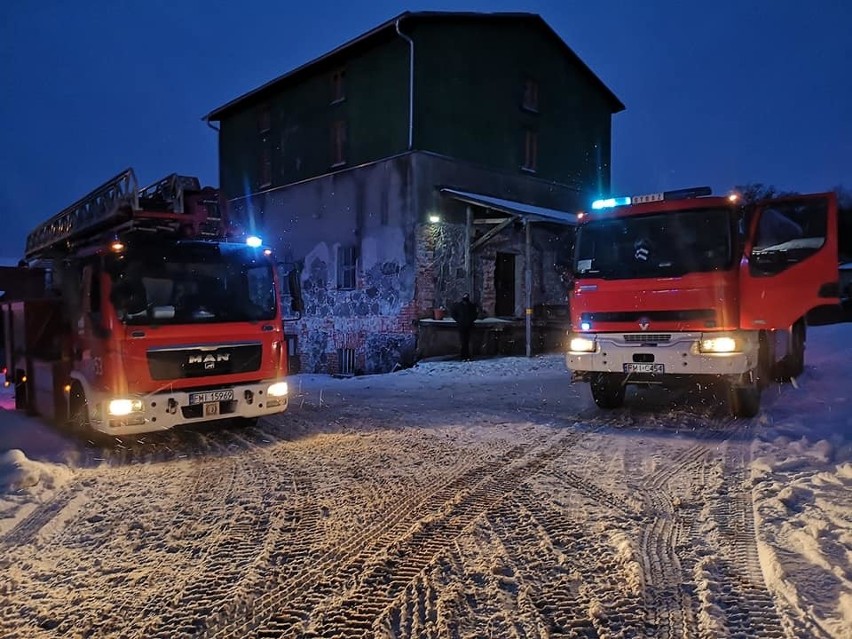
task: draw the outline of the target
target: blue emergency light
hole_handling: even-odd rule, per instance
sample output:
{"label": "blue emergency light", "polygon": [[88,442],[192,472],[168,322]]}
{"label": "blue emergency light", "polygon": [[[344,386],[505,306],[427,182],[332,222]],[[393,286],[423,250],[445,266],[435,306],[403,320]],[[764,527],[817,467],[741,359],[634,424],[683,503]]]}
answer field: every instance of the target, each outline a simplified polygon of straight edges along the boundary
{"label": "blue emergency light", "polygon": [[256,236],[250,236],[246,239],[246,243],[249,247],[256,248],[260,247],[262,244],[262,239]]}
{"label": "blue emergency light", "polygon": [[618,197],[616,198],[612,198],[595,200],[592,204],[592,209],[599,210],[618,206],[631,205],[631,197]]}
{"label": "blue emergency light", "polygon": [[595,200],[590,207],[594,210],[599,210],[634,204],[638,204],[668,200],[685,199],[711,195],[712,192],[709,186],[698,187],[632,196],[617,197]]}

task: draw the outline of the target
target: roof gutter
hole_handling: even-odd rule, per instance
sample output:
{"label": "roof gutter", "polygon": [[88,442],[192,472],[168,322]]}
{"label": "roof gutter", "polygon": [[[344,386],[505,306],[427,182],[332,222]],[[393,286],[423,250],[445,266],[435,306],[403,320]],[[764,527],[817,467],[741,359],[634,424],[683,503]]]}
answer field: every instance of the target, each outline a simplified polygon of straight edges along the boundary
{"label": "roof gutter", "polygon": [[413,150],[413,109],[414,87],[414,44],[412,39],[408,36],[402,33],[400,29],[400,22],[402,17],[396,19],[395,26],[397,34],[409,43],[409,112],[408,151]]}

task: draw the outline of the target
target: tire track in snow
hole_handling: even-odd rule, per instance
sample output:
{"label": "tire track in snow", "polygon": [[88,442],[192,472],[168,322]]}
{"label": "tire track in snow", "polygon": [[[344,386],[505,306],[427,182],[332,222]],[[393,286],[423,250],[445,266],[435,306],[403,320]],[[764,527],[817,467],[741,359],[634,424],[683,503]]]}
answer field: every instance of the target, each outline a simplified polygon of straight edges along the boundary
{"label": "tire track in snow", "polygon": [[[372,636],[375,624],[389,606],[436,556],[449,549],[461,531],[518,484],[522,477],[541,468],[567,446],[573,445],[582,436],[575,434],[556,434],[557,443],[549,442],[542,448],[529,450],[530,446],[518,446],[506,453],[503,458],[468,471],[430,495],[423,495],[419,504],[413,509],[410,504],[400,503],[396,512],[381,530],[356,535],[346,549],[341,547],[342,559],[333,558],[315,574],[301,575],[300,585],[291,589],[285,584],[264,603],[269,615],[266,620],[253,618],[263,622],[253,635],[273,638],[298,636],[306,632],[344,637]],[[244,624],[228,627],[228,633],[214,636],[245,636],[252,625]]]}
{"label": "tire track in snow", "polygon": [[[143,615],[144,619],[157,619],[158,623],[143,625],[138,636],[168,639],[179,635],[194,636],[205,627],[214,626],[224,617],[246,607],[281,536],[293,531],[294,521],[298,522],[302,534],[312,534],[316,529],[318,517],[309,479],[298,479],[291,473],[285,475],[286,495],[278,495],[283,482],[278,481],[278,489],[264,488],[259,491],[262,496],[259,502],[242,496],[245,483],[252,485],[252,494],[269,482],[268,459],[254,443],[264,434],[255,429],[217,431],[210,442],[213,447],[224,449],[224,453],[236,451],[233,476],[227,486],[207,485],[206,472],[203,493],[215,496],[222,493],[214,508],[203,506],[198,509],[215,522],[226,522],[204,546],[205,558],[174,592],[169,601],[152,601]],[[199,495],[190,495],[186,500],[194,505]],[[156,616],[163,609],[170,610],[169,614]]]}
{"label": "tire track in snow", "polygon": [[640,548],[645,574],[645,589],[653,619],[652,624],[661,637],[668,639],[697,636],[698,632],[693,588],[685,585],[692,582],[692,576],[686,572],[677,551],[683,544],[686,528],[682,514],[676,506],[668,489],[668,483],[675,477],[689,472],[692,467],[700,466],[705,458],[712,452],[708,445],[721,443],[732,437],[739,428],[740,423],[733,420],[727,420],[718,427],[707,427],[698,421],[696,434],[699,442],[676,454],[669,463],[660,466],[645,478],[640,488],[646,499],[647,511],[650,521],[641,531]]}
{"label": "tire track in snow", "polygon": [[65,488],[50,501],[39,506],[15,526],[6,532],[0,539],[0,548],[5,552],[15,546],[21,546],[31,543],[39,532],[43,528],[68,506],[81,491],[82,487],[78,482],[73,485]]}
{"label": "tire track in snow", "polygon": [[[646,628],[641,591],[631,592],[630,581],[608,542],[562,509],[543,501],[543,496],[522,486],[514,495],[499,506],[489,517],[519,568],[520,574],[536,575],[536,583],[530,586],[530,596],[536,609],[544,621],[548,637],[576,637],[641,636]],[[548,572],[541,569],[546,566],[553,566]]]}
{"label": "tire track in snow", "polygon": [[710,506],[710,514],[718,532],[716,539],[718,557],[709,567],[709,601],[718,607],[718,615],[724,620],[729,636],[780,638],[785,636],[773,596],[766,586],[758,554],[751,489],[746,486],[746,475],[748,464],[748,450],[743,443],[728,447],[724,460],[723,482],[716,498]]}

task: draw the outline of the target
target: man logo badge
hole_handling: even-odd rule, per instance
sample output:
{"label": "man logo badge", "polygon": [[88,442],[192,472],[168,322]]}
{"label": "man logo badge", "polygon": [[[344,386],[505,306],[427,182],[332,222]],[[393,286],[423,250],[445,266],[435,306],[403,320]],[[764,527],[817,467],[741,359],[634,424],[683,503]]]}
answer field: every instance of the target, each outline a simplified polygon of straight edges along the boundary
{"label": "man logo badge", "polygon": [[650,321],[648,317],[643,317],[639,319],[639,326],[642,331],[647,331],[650,325]]}
{"label": "man logo badge", "polygon": [[217,354],[195,355],[190,355],[188,358],[188,364],[203,364],[205,370],[210,370],[215,369],[216,364],[219,362],[228,362],[230,357],[230,353],[215,353]]}

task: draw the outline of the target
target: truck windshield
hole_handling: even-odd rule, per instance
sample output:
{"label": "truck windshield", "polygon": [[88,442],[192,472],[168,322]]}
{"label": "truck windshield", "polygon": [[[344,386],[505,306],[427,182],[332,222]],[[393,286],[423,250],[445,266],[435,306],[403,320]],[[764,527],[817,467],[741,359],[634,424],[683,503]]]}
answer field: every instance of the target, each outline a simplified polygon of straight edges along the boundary
{"label": "truck windshield", "polygon": [[695,272],[725,270],[731,267],[733,260],[732,210],[724,209],[710,209],[704,208],[629,217],[609,218],[588,222],[579,228],[576,243],[574,274],[576,278],[630,279],[634,278],[673,277]]}
{"label": "truck windshield", "polygon": [[259,251],[243,245],[191,243],[187,242],[173,245],[130,249],[123,255],[110,257],[107,266],[112,282],[111,301],[120,320],[128,325],[216,323],[272,320],[276,317],[277,307],[272,263]]}

